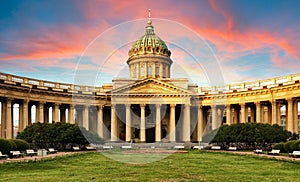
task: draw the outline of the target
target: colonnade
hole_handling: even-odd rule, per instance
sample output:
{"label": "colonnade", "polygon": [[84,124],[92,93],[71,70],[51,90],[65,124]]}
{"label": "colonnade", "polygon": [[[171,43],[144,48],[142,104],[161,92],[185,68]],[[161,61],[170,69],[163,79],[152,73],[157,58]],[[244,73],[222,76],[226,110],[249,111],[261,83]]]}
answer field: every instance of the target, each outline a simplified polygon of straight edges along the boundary
{"label": "colonnade", "polygon": [[[187,142],[190,141],[201,141],[205,131],[216,129],[223,123],[228,125],[236,123],[246,123],[250,122],[276,124],[283,126],[289,131],[298,133],[298,98],[289,98],[271,101],[263,101],[228,104],[224,105],[214,105],[210,106],[183,104],[180,111],[176,111],[176,104],[168,104],[168,113],[161,113],[162,104],[155,104],[154,114],[153,118],[154,122],[154,129],[155,137],[154,142],[161,142],[165,136],[162,136],[162,124],[167,127],[167,141],[174,142],[179,140]],[[133,138],[133,129],[137,126],[133,124],[133,115],[131,104],[123,104],[125,108],[125,119],[120,118],[117,113],[116,105],[106,106],[110,112],[110,116],[104,119],[104,105],[97,105],[97,106],[54,103],[22,100],[9,98],[1,98],[1,138],[14,138],[13,111],[13,104],[19,104],[19,132],[32,123],[31,108],[34,104],[36,107],[36,122],[49,123],[49,109],[52,108],[52,122],[66,122],[74,124],[75,122],[79,125],[84,127],[89,130],[93,130],[99,134],[99,136],[107,140],[116,141],[120,141],[121,127],[120,123],[124,123],[125,136],[123,140],[130,142]],[[139,104],[140,116],[134,116],[139,118],[138,124],[139,132],[139,142],[146,142],[147,138],[146,133],[148,127],[146,112],[146,104]],[[281,114],[280,107],[286,106],[285,123],[281,122]],[[191,118],[196,118],[196,126],[194,130],[191,125]],[[191,107],[196,108],[197,112],[191,112]],[[105,130],[110,130],[110,134],[106,134]],[[176,117],[180,115],[181,120]],[[182,122],[179,127],[178,122]],[[192,138],[192,134],[197,137]]]}
{"label": "colonnade", "polygon": [[[139,142],[147,142],[147,137],[146,130],[150,128],[154,128],[155,135],[154,140],[156,142],[161,142],[163,138],[170,142],[175,142],[176,138],[180,138],[179,140],[187,142],[190,141],[190,104],[186,104],[180,105],[184,108],[177,111],[179,113],[176,113],[176,104],[155,104],[151,105],[156,107],[152,109],[153,117],[150,122],[148,116],[146,116],[146,111],[149,111],[149,105],[145,104],[139,104],[138,110],[139,116],[136,116],[135,110],[131,106],[131,104],[118,104],[111,106],[111,141],[115,142],[120,140],[120,123],[124,122],[125,126],[125,141],[130,142],[133,138],[133,129],[139,129]],[[126,120],[122,121],[121,116],[118,112],[116,107],[121,105],[125,105],[125,119]],[[162,124],[167,126],[167,136],[162,135],[163,127],[162,129]],[[161,107],[168,107],[168,113],[165,112],[161,113]],[[182,122],[182,127],[177,127],[176,123]],[[133,117],[138,118],[137,124],[135,123],[136,121]],[[176,136],[177,132],[181,136]],[[178,115],[178,117],[175,116]]]}
{"label": "colonnade", "polygon": [[170,66],[167,64],[151,62],[144,62],[142,63],[132,63],[130,66],[130,77],[133,78],[145,78],[149,77],[156,78],[156,77],[161,78],[169,78],[170,76]]}

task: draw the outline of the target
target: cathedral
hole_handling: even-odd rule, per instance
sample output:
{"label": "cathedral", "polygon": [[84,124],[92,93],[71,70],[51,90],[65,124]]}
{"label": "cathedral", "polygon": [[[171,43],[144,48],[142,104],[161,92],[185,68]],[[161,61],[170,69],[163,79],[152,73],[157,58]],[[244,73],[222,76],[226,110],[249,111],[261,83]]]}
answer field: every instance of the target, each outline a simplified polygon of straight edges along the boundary
{"label": "cathedral", "polygon": [[[96,133],[107,142],[134,142],[141,143],[164,142],[201,142],[204,134],[219,127],[223,124],[246,123],[262,123],[277,124],[294,133],[299,133],[298,103],[300,98],[300,74],[296,74],[263,80],[230,84],[223,86],[200,87],[202,85],[190,84],[188,78],[171,78],[171,67],[173,63],[171,59],[171,52],[164,41],[155,34],[155,29],[149,16],[145,29],[145,34],[135,41],[128,53],[127,64],[129,68],[129,74],[127,78],[114,78],[111,84],[106,84],[99,87],[68,84],[18,76],[4,73],[0,73],[1,128],[0,133],[2,138],[11,138],[15,137],[14,131],[16,127],[13,121],[18,120],[17,128],[19,133],[34,122],[49,123],[62,122],[76,124]],[[17,104],[19,108],[18,119],[13,113],[13,108]],[[31,112],[34,107],[36,112]],[[286,108],[283,113],[282,107]]]}

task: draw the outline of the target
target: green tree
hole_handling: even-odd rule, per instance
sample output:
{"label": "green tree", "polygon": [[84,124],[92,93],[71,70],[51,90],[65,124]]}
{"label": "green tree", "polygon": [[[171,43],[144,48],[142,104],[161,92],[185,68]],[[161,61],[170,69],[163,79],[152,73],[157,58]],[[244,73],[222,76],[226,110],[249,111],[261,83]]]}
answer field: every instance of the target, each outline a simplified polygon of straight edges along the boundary
{"label": "green tree", "polygon": [[69,149],[73,146],[80,146],[82,147],[90,143],[99,144],[103,143],[103,140],[96,134],[90,132],[85,129],[73,124],[65,123],[57,123],[53,124],[41,123],[36,123],[30,126],[29,126],[22,132],[17,136],[18,139],[22,139],[28,142],[34,148],[46,148],[53,147],[57,149]]}

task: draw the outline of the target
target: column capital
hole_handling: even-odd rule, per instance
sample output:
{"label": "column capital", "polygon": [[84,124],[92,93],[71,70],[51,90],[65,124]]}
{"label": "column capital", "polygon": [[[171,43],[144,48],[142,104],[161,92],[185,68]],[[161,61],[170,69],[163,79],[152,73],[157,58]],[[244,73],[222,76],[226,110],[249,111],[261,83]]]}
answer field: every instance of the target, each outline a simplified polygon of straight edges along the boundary
{"label": "column capital", "polygon": [[160,108],[162,104],[155,104],[156,108]]}
{"label": "column capital", "polygon": [[184,107],[190,107],[192,105],[189,103],[184,105],[186,106]]}
{"label": "column capital", "polygon": [[60,103],[54,103],[54,106],[60,106],[62,104]]}
{"label": "column capital", "polygon": [[11,97],[7,97],[6,100],[7,101],[11,102],[15,99]]}
{"label": "column capital", "polygon": [[98,106],[97,104],[98,109],[103,109],[104,105],[103,104],[99,104]]}
{"label": "column capital", "polygon": [[23,104],[28,104],[29,102],[29,100],[27,99],[25,99],[23,100],[22,101]]}
{"label": "column capital", "polygon": [[146,104],[140,104],[140,106],[141,108],[146,106]]}
{"label": "column capital", "polygon": [[261,103],[261,101],[257,101],[253,103],[255,103],[255,105],[260,105]]}
{"label": "column capital", "polygon": [[170,107],[176,107],[176,104],[170,104]]}
{"label": "column capital", "polygon": [[241,106],[245,106],[247,104],[243,102],[238,104]]}
{"label": "column capital", "polygon": [[131,104],[128,103],[124,105],[126,106],[124,107],[128,108],[129,107],[130,109],[131,105]]}
{"label": "column capital", "polygon": [[293,101],[293,98],[291,97],[287,97],[286,99],[288,102]]}
{"label": "column capital", "polygon": [[226,107],[231,107],[231,104],[226,104]]}

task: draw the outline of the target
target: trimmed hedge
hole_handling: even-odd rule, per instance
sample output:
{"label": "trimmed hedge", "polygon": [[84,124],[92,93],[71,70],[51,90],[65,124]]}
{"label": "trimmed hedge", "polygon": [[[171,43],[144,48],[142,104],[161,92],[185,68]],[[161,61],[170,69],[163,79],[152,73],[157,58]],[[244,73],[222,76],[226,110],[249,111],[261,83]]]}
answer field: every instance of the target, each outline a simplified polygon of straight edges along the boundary
{"label": "trimmed hedge", "polygon": [[218,129],[210,132],[203,136],[203,142],[216,143],[225,149],[232,145],[237,147],[240,150],[252,150],[256,148],[261,148],[270,149],[274,143],[284,142],[292,138],[297,138],[295,134],[293,134],[285,129],[278,125],[274,125],[257,123],[237,123],[239,124],[225,125],[222,126]]}
{"label": "trimmed hedge", "polygon": [[96,144],[100,144],[104,143],[102,139],[96,134],[86,130],[86,129],[78,126],[74,124],[66,123],[56,123],[52,124],[48,123],[34,123],[34,124],[25,128],[23,132],[19,133],[17,136],[18,139],[22,139],[30,143],[31,148],[37,149],[40,148],[54,148],[58,150],[70,149],[74,146],[80,146],[81,148],[91,143]]}
{"label": "trimmed hedge", "polygon": [[300,151],[300,140],[291,140],[287,142],[282,142],[278,143],[273,146],[274,149],[280,149],[281,152],[286,153],[290,153],[294,151]]}
{"label": "trimmed hedge", "polygon": [[16,150],[21,151],[25,151],[25,150],[30,148],[30,147],[29,143],[24,140],[18,139],[14,139],[12,140],[16,145]]}
{"label": "trimmed hedge", "polygon": [[0,151],[4,154],[8,154],[9,156],[10,151],[16,150],[23,151],[24,151],[29,148],[29,144],[25,141],[24,140],[12,139],[6,139],[0,138]]}

